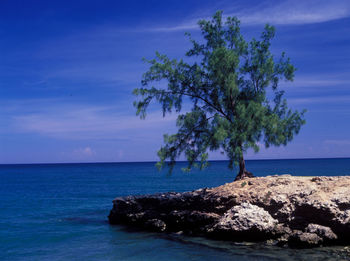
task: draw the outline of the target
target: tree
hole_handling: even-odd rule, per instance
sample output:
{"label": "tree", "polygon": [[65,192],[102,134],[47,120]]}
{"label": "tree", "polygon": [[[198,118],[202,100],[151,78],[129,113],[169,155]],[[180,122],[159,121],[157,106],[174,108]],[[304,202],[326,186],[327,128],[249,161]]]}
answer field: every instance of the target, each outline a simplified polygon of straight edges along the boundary
{"label": "tree", "polygon": [[[171,172],[178,158],[183,152],[188,161],[187,171],[195,165],[201,169],[207,166],[208,152],[218,150],[227,155],[231,170],[234,165],[239,165],[239,172],[235,180],[254,176],[245,168],[244,153],[249,149],[259,152],[258,143],[264,143],[264,147],[286,145],[300,129],[305,122],[304,117],[305,110],[301,112],[289,110],[287,103],[283,97],[284,91],[278,88],[281,80],[292,81],[296,70],[284,53],[277,61],[270,51],[270,45],[275,33],[274,27],[267,25],[261,35],[260,40],[252,39],[249,43],[245,41],[240,32],[240,21],[235,17],[229,17],[223,23],[222,12],[218,11],[211,20],[200,20],[198,24],[204,39],[203,43],[196,41],[187,33],[192,44],[192,48],[185,54],[193,63],[188,63],[183,60],[170,59],[166,56],[156,52],[156,59],[146,60],[150,65],[149,70],[143,75],[142,86],[132,92],[140,98],[134,104],[140,117],[145,119],[147,107],[154,100],[162,105],[163,117],[174,110],[180,113],[184,99],[189,99],[193,104],[191,111],[178,116],[177,121],[178,133],[171,135],[164,135],[164,144],[158,152],[160,160],[156,165],[161,168],[167,162]],[[167,82],[167,88],[150,86],[154,82],[163,82]]]}

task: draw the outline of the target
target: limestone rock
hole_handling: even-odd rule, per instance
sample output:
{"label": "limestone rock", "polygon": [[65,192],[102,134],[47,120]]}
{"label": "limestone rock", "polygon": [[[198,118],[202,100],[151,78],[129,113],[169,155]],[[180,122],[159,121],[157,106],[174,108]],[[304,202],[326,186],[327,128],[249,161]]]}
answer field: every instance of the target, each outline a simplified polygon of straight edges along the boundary
{"label": "limestone rock", "polygon": [[222,239],[236,241],[249,240],[247,241],[277,240],[278,244],[288,244],[292,246],[304,247],[333,244],[350,244],[350,177],[295,177],[288,175],[274,176],[251,178],[226,184],[220,187],[200,189],[191,192],[179,193],[173,192],[150,195],[121,197],[114,200],[112,209],[109,216],[109,223],[114,224],[125,224],[156,231],[175,232],[213,237],[217,239]]}
{"label": "limestone rock", "polygon": [[235,206],[227,211],[213,227],[211,231],[217,235],[221,233],[222,234],[227,237],[231,234],[234,236],[246,239],[255,238],[265,238],[267,234],[272,234],[277,225],[278,221],[271,217],[269,213],[262,208],[252,204],[248,203],[243,203],[240,205]]}

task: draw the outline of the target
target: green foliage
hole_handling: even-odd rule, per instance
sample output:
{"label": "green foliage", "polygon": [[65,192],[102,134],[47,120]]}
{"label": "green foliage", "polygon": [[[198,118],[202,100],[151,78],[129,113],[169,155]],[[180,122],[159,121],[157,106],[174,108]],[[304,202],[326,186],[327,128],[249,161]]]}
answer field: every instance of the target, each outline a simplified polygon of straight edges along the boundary
{"label": "green foliage", "polygon": [[[256,153],[259,149],[258,142],[264,143],[266,147],[284,145],[293,139],[294,134],[298,133],[305,121],[303,116],[305,112],[292,111],[287,107],[287,103],[278,87],[281,80],[292,81],[294,77],[295,68],[283,52],[278,60],[270,52],[270,45],[275,33],[274,27],[266,25],[259,40],[253,39],[249,43],[245,41],[240,32],[240,21],[234,17],[228,17],[224,23],[222,17],[222,12],[218,11],[211,20],[200,20],[198,24],[204,39],[203,43],[196,41],[188,34],[192,47],[185,55],[195,62],[188,63],[183,60],[170,59],[165,55],[156,53],[156,59],[146,60],[150,65],[149,70],[143,75],[142,88],[135,89],[133,93],[141,98],[133,103],[140,117],[145,119],[148,106],[154,100],[161,104],[163,116],[173,111],[180,112],[184,98],[188,98],[193,104],[191,111],[178,116],[177,122],[178,132],[172,135],[164,135],[164,144],[158,152],[160,160],[157,165],[160,169],[167,159],[171,171],[177,158],[184,153],[189,163],[186,171],[195,166],[202,168],[207,166],[208,151],[220,150],[226,154],[229,160],[229,168],[243,159],[243,154],[251,147]],[[166,88],[157,88],[151,85],[154,82],[159,82],[164,80],[168,83]],[[270,95],[275,98],[269,100]]]}
{"label": "green foliage", "polygon": [[247,185],[247,181],[246,183],[245,181],[241,183],[241,186],[242,188]]}

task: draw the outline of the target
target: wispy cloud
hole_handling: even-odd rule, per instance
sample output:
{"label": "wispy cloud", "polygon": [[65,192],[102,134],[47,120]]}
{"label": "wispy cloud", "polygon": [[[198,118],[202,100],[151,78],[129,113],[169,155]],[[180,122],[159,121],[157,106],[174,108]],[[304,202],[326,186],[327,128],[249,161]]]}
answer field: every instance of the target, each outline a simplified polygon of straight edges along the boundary
{"label": "wispy cloud", "polygon": [[295,81],[291,82],[281,82],[281,86],[285,86],[289,85],[293,87],[293,88],[298,87],[302,87],[307,89],[310,88],[314,88],[312,89],[326,87],[345,86],[346,84],[347,88],[350,84],[350,79],[335,79],[327,78],[321,75],[318,75],[314,77],[305,77],[301,78],[297,77]]}
{"label": "wispy cloud", "polygon": [[250,14],[248,9],[236,15],[242,16],[242,22],[248,24],[259,24],[263,23],[282,24],[304,24],[317,23],[329,21],[347,17],[350,16],[350,1],[334,1],[314,0],[309,1],[285,1],[275,5],[268,5]]}
{"label": "wispy cloud", "polygon": [[[307,96],[324,95],[325,100],[326,98],[329,102],[329,98],[337,101],[338,97],[340,101],[341,100],[348,100],[347,93],[349,95],[350,79],[348,74],[323,74],[318,73],[314,74],[310,74],[301,76],[296,76],[294,81],[292,82],[281,81],[280,84],[281,89],[285,90],[287,94],[292,94],[293,96],[297,96],[305,98],[309,98]],[[337,97],[333,96],[338,93],[346,94]]]}
{"label": "wispy cloud", "polygon": [[116,107],[98,106],[85,106],[61,105],[57,108],[54,108],[47,111],[22,115],[13,117],[15,128],[17,132],[29,132],[56,138],[71,139],[130,139],[133,133],[140,137],[145,134],[144,130],[149,134],[160,129],[173,126],[177,115],[170,115],[163,118],[160,112],[150,113],[145,120],[141,120],[132,113],[120,113],[120,108]]}
{"label": "wispy cloud", "polygon": [[321,104],[319,103],[325,104],[329,104],[346,103],[350,103],[350,97],[349,95],[343,96],[313,96],[302,98],[292,98],[288,99],[288,102],[292,104],[312,104],[316,103]]}
{"label": "wispy cloud", "polygon": [[[235,5],[230,1],[223,4],[221,8],[226,11],[225,16],[237,16],[242,21],[242,25],[253,25],[269,23],[276,25],[294,25],[318,23],[330,21],[348,17],[350,16],[350,1],[345,0],[335,1],[316,0],[304,1],[295,1],[287,0],[289,1],[277,2],[279,3],[267,1],[261,3],[254,8],[253,9],[250,5],[249,8]],[[197,23],[199,17],[195,19],[190,19],[175,25],[158,27],[151,29],[154,31],[163,31],[167,32],[176,31],[189,30],[198,28]],[[210,14],[216,10],[209,10]]]}
{"label": "wispy cloud", "polygon": [[349,146],[350,144],[350,140],[335,140],[331,139],[333,140],[325,140],[324,143],[327,144],[334,145]]}

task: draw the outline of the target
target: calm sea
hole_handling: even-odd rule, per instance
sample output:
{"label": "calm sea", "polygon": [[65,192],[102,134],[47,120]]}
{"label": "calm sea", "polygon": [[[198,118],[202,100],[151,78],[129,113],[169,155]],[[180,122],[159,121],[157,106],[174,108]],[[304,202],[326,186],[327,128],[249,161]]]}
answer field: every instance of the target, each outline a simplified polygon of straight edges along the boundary
{"label": "calm sea", "polygon": [[[180,168],[186,165],[179,163],[172,176],[168,176],[166,172],[158,172],[152,163],[60,164],[6,165],[0,165],[0,260],[215,260],[320,260],[321,256],[325,260],[335,260],[333,254],[338,248],[325,248],[314,250],[295,250],[267,247],[261,244],[237,244],[169,234],[162,234],[137,231],[120,226],[110,226],[107,222],[107,216],[112,206],[112,201],[115,197],[133,194],[143,194],[170,191],[186,191],[206,187],[216,186],[232,181],[235,174],[227,169],[227,161],[211,162],[210,167],[203,171],[181,172]],[[350,175],[350,159],[307,159],[305,160],[261,160],[247,161],[247,168],[258,176],[273,174],[312,175]]]}

